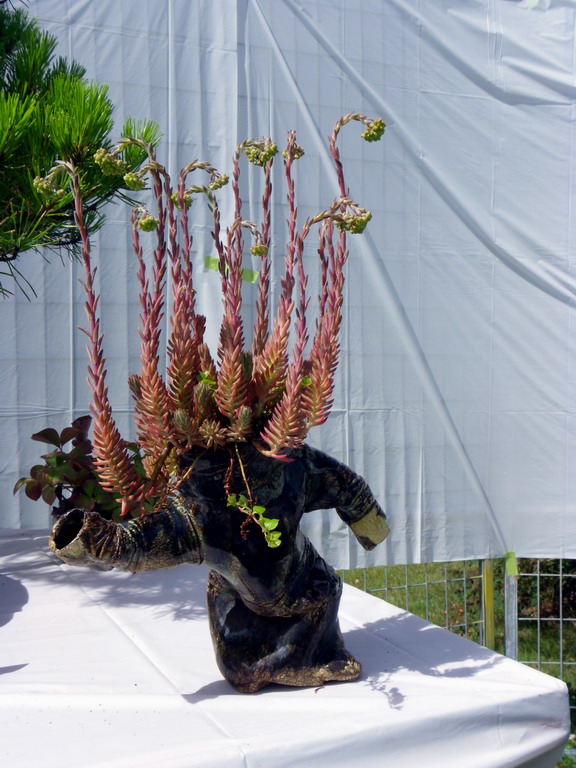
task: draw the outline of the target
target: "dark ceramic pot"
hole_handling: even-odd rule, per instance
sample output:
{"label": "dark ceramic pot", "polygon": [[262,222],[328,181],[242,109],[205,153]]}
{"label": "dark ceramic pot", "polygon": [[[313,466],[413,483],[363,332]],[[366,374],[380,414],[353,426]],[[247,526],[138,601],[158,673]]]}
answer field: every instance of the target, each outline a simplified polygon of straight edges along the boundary
{"label": "dark ceramic pot", "polygon": [[[270,683],[301,686],[316,686],[332,680],[354,680],[361,674],[360,665],[345,649],[338,622],[338,609],[342,588],[341,580],[298,527],[304,512],[334,507],[367,550],[375,547],[388,533],[385,517],[365,482],[348,468],[319,451],[306,447],[293,452],[288,463],[264,457],[251,444],[240,444],[231,449],[187,454],[181,458],[181,469],[186,478],[167,506],[141,519],[120,526],[92,513],[75,509],[56,522],[50,542],[55,553],[68,563],[140,571],[171,567],[183,563],[205,563],[211,567],[207,588],[209,621],[217,662],[224,677],[238,690],[251,693]],[[239,509],[227,505],[228,493],[246,493],[246,480],[254,503],[266,508],[266,518],[277,518],[281,544],[275,548],[268,547],[261,529]]]}

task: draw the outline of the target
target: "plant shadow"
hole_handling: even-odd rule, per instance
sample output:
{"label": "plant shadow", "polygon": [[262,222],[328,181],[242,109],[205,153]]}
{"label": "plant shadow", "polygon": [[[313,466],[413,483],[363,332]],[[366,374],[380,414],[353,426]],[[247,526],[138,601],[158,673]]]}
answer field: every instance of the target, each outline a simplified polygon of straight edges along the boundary
{"label": "plant shadow", "polygon": [[[407,612],[403,611],[394,616],[367,623],[343,633],[345,647],[362,663],[362,673],[358,682],[367,684],[371,689],[383,695],[391,709],[402,710],[406,697],[399,686],[399,672],[408,672],[436,678],[468,678],[499,664],[503,657],[473,642],[427,622]],[[209,683],[191,694],[182,695],[187,702],[193,703],[226,695],[246,695],[238,692],[223,679]],[[296,690],[291,686],[270,685],[250,696],[264,696],[284,691]],[[332,682],[318,688],[330,687],[351,684]]]}
{"label": "plant shadow", "polygon": [[67,578],[72,580],[92,598],[96,597],[98,601],[119,608],[145,606],[153,608],[154,614],[160,617],[167,616],[176,621],[201,620],[207,617],[205,581],[210,570],[204,566],[181,566],[160,572],[156,571],[133,574],[116,571],[100,571],[87,568],[75,568],[63,566]]}
{"label": "plant shadow", "polygon": [[467,678],[498,665],[503,658],[494,652],[471,641],[430,623],[406,611],[402,611],[394,616],[368,623],[344,633],[345,644],[352,654],[361,661],[363,669],[362,678],[373,689],[385,695],[391,708],[401,709],[406,696],[392,682],[397,680],[396,673],[403,671],[436,678]]}
{"label": "plant shadow", "polygon": [[0,626],[3,626],[10,622],[16,612],[20,612],[28,602],[29,598],[29,594],[27,589],[20,581],[4,574],[0,574]]}
{"label": "plant shadow", "polygon": [[[391,709],[402,709],[406,697],[401,688],[401,677],[397,673],[403,671],[436,678],[460,678],[471,677],[498,664],[503,657],[473,642],[434,625],[406,611],[395,609],[393,615],[346,629],[346,622],[341,613],[345,646],[361,663],[363,670],[359,682],[384,695]],[[104,571],[66,566],[48,550],[37,552],[39,559],[29,568],[24,561],[29,554],[22,543],[15,543],[8,559],[12,566],[9,570],[17,575],[19,566],[26,571],[26,580],[42,579],[51,583],[71,582],[86,594],[88,599],[119,608],[144,607],[152,608],[152,614],[176,621],[206,621],[207,615],[205,582],[210,568],[204,566],[182,566],[164,571],[133,574],[117,571]],[[0,625],[7,623],[28,602],[28,592],[25,586],[12,576],[0,575]],[[224,680],[213,680],[193,693],[184,694],[182,698],[191,703],[222,696],[241,695]],[[294,689],[287,686],[271,685],[252,695],[265,695]],[[330,683],[326,687],[336,687],[341,683]],[[354,611],[349,620],[355,622]]]}

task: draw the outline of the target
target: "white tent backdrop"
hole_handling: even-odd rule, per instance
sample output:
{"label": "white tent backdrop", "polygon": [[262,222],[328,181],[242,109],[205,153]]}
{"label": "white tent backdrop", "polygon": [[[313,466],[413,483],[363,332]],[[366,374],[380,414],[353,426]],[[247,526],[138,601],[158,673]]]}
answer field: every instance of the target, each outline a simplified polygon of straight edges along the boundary
{"label": "white tent backdrop", "polygon": [[[308,515],[306,531],[337,567],[496,556],[511,550],[522,556],[576,557],[575,276],[574,145],[576,4],[559,0],[177,0],[29,0],[29,11],[60,41],[59,53],[82,63],[92,78],[109,84],[119,126],[127,115],[159,121],[165,137],[158,155],[172,170],[198,157],[227,172],[236,141],[270,135],[281,144],[292,127],[307,153],[297,166],[297,193],[302,217],[327,205],[337,193],[324,138],[338,116],[352,109],[385,118],[389,128],[379,145],[361,142],[357,124],[345,127],[341,146],[353,197],[374,213],[365,237],[351,237],[341,361],[335,405],[328,423],[310,434],[311,443],[349,464],[367,480],[389,516],[392,532],[387,542],[368,556],[361,552],[333,511]],[[0,528],[41,528],[48,520],[46,510],[11,489],[43,450],[29,435],[48,425],[62,428],[87,411],[82,300],[78,266],[25,254],[20,265],[38,293],[30,302],[19,293],[0,302],[0,433]],[[137,310],[133,257],[122,207],[110,207],[107,226],[95,243],[112,405],[124,435],[131,430],[126,376],[138,367]],[[215,341],[220,306],[218,274],[203,267],[212,244],[206,219],[195,226],[196,288]],[[281,270],[285,214],[283,189],[275,207],[276,275]],[[315,253],[312,245],[306,255],[314,283]],[[255,288],[245,285],[247,303]],[[278,163],[277,193],[283,181]]]}

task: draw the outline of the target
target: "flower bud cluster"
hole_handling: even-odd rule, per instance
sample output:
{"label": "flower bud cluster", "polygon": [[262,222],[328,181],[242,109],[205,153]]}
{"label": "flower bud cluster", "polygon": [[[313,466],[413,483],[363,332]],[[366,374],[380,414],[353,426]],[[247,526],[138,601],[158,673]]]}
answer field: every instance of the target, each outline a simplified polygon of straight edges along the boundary
{"label": "flower bud cluster", "polygon": [[208,185],[208,190],[215,191],[227,185],[229,181],[229,177],[225,174],[220,174],[217,178],[213,179]]}
{"label": "flower bud cluster", "polygon": [[378,118],[373,120],[366,129],[361,135],[363,139],[369,142],[379,141],[383,136],[386,125],[382,118]]}
{"label": "flower bud cluster", "polygon": [[236,423],[235,425],[237,433],[239,437],[249,432],[252,422],[252,410],[249,406],[243,405],[238,410],[236,417]]}
{"label": "flower bud cluster", "polygon": [[147,212],[138,219],[138,228],[142,231],[146,232],[150,232],[156,230],[159,224],[159,220]]}
{"label": "flower bud cluster", "polygon": [[145,185],[145,181],[143,177],[133,172],[128,172],[123,177],[124,182],[128,188],[133,191],[138,191],[144,189]]}
{"label": "flower bud cluster", "polygon": [[357,213],[348,215],[336,221],[337,227],[342,231],[347,231],[353,234],[361,234],[365,229],[372,216],[371,212],[364,209],[359,208]]}
{"label": "flower bud cluster", "polygon": [[266,245],[261,243],[254,245],[250,247],[250,251],[252,255],[257,256],[264,256],[268,253],[268,249]]}
{"label": "flower bud cluster", "polygon": [[277,154],[278,150],[276,143],[268,139],[251,143],[245,147],[245,153],[248,160],[253,164],[259,166],[263,166],[273,157]]}
{"label": "flower bud cluster", "polygon": [[65,190],[57,185],[54,181],[54,177],[50,175],[45,177],[36,176],[33,181],[33,186],[37,193],[38,193],[48,202],[53,202],[61,199],[65,195]]}
{"label": "flower bud cluster", "polygon": [[[192,204],[192,196],[191,192],[184,192],[183,199],[184,204],[186,211],[190,208]],[[171,199],[175,206],[179,209],[181,208],[180,204],[180,200],[179,193],[176,192],[171,195]]]}
{"label": "flower bud cluster", "polygon": [[190,418],[188,414],[185,410],[181,409],[176,409],[173,414],[174,422],[175,426],[179,429],[185,432],[189,430],[191,426]]}
{"label": "flower bud cluster", "polygon": [[110,152],[104,148],[99,148],[93,156],[95,162],[101,169],[105,175],[124,175],[126,168],[125,164],[119,156]]}
{"label": "flower bud cluster", "polygon": [[290,149],[290,153],[285,149],[282,154],[285,159],[287,159],[289,154],[294,161],[304,156],[305,152],[302,146],[297,144],[293,144]]}

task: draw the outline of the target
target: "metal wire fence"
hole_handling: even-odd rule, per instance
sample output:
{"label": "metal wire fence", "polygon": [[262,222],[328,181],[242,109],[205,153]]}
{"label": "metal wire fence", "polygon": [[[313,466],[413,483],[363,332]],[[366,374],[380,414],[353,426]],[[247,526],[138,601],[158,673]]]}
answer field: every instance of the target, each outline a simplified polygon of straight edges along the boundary
{"label": "metal wire fence", "polygon": [[507,568],[504,560],[484,561],[467,561],[361,569],[340,572],[345,581],[429,621],[514,658],[519,661],[563,680],[568,685],[572,720],[572,732],[576,732],[576,560],[544,560],[524,558],[518,560],[516,569]]}
{"label": "metal wire fence", "polygon": [[518,586],[518,619],[517,623],[518,643],[517,660],[564,680],[569,688],[572,719],[572,731],[576,731],[576,560],[551,560],[523,559],[519,561]]}

